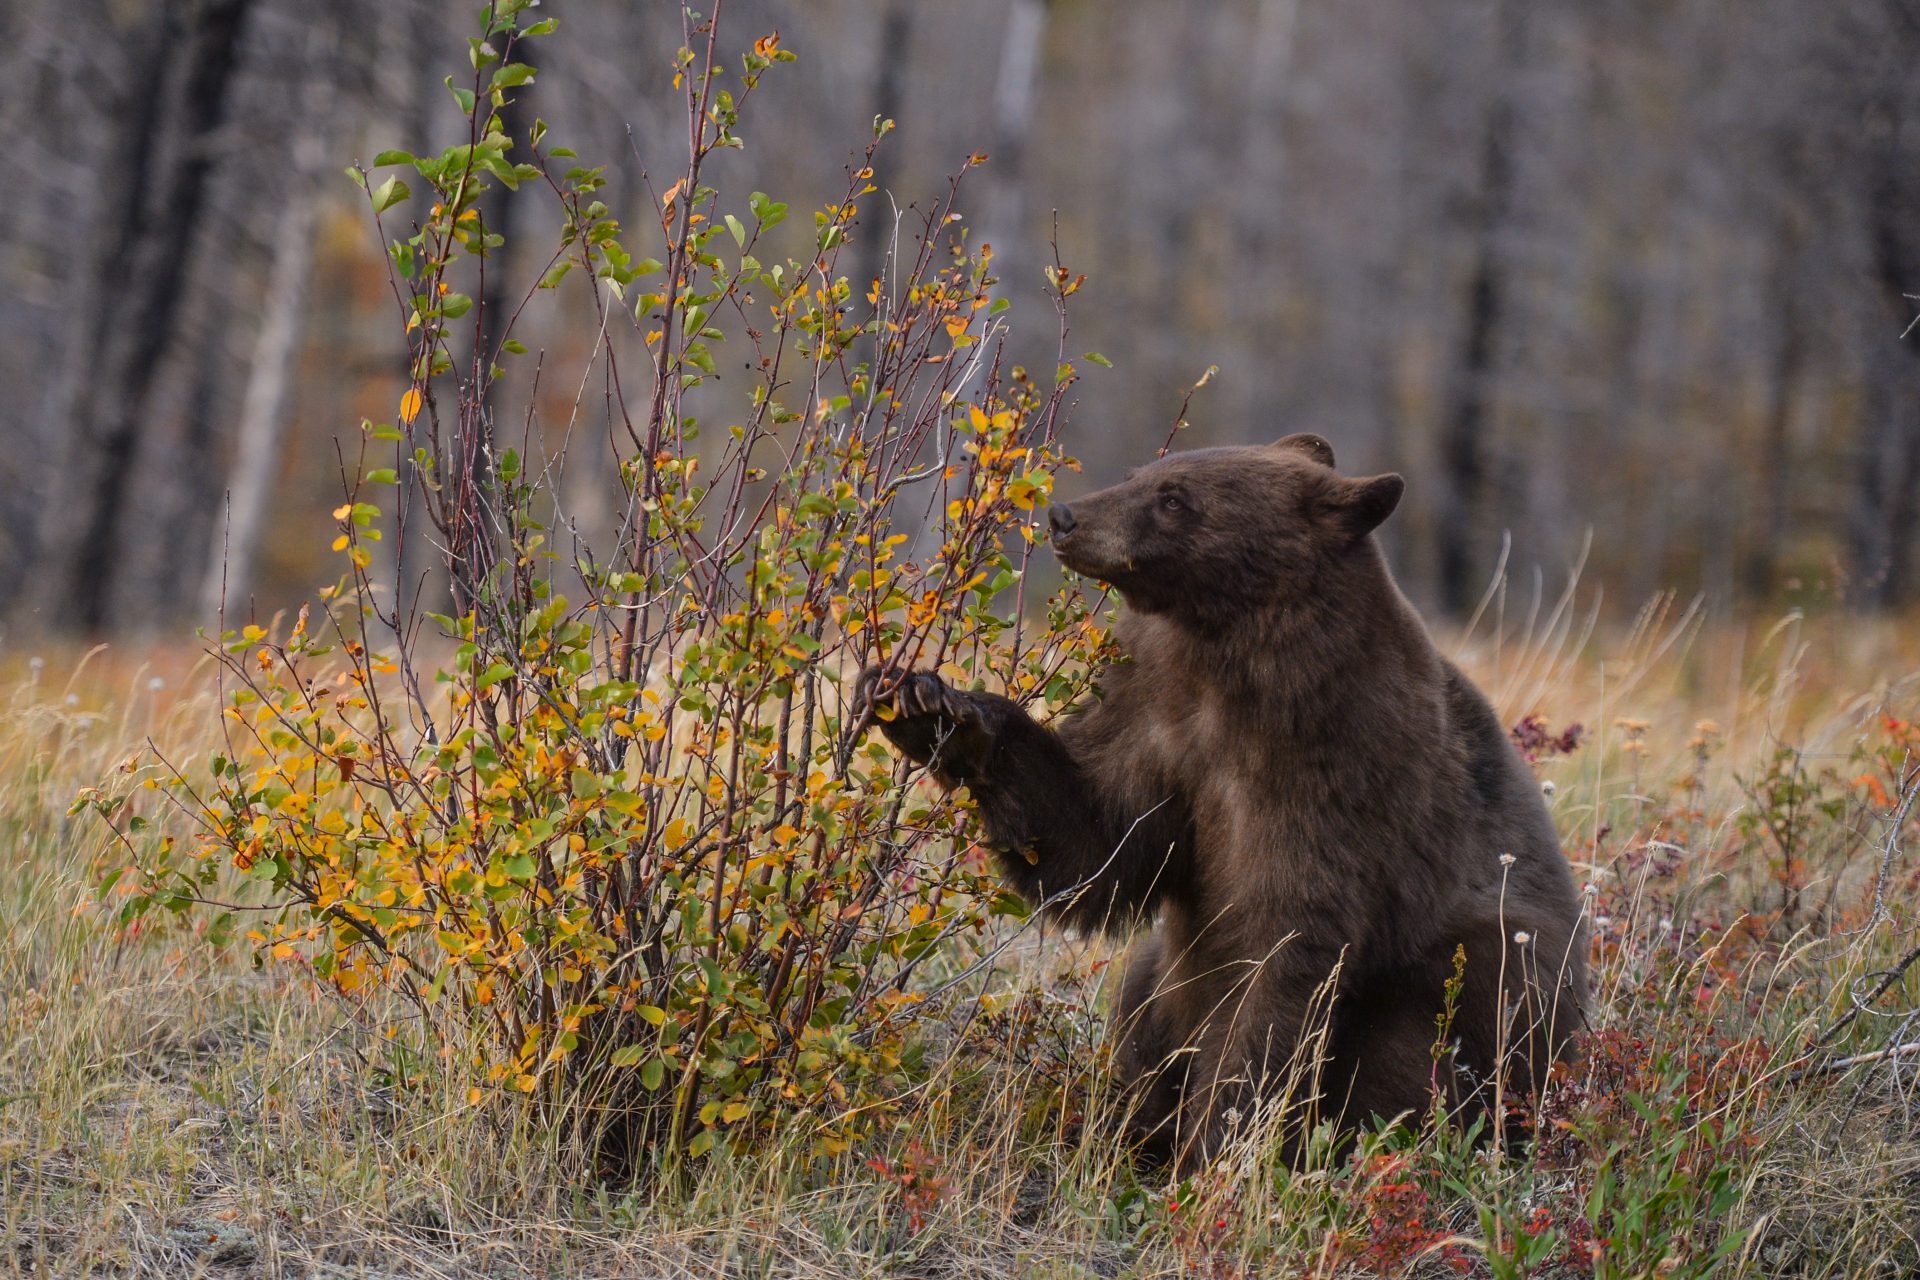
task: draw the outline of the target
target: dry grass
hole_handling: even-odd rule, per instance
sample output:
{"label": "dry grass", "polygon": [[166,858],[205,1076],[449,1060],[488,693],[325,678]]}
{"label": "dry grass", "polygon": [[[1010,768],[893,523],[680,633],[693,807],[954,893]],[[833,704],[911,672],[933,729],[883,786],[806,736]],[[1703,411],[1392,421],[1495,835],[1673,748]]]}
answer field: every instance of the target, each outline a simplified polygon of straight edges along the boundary
{"label": "dry grass", "polygon": [[[211,701],[189,656],[139,666],[111,653],[11,667],[0,726],[0,826],[12,854],[0,868],[0,1272],[29,1276],[625,1276],[1523,1274],[1909,1275],[1920,1265],[1920,1124],[1911,1090],[1920,1061],[1895,1058],[1793,1078],[1814,1035],[1913,943],[1913,822],[1894,846],[1853,778],[1859,745],[1920,710],[1920,650],[1899,629],[1842,618],[1769,627],[1705,627],[1682,611],[1656,606],[1629,633],[1595,639],[1570,607],[1502,618],[1497,599],[1459,650],[1509,716],[1590,726],[1579,750],[1541,765],[1579,874],[1593,881],[1602,929],[1599,1034],[1589,1063],[1550,1116],[1566,1122],[1539,1157],[1505,1158],[1444,1132],[1381,1139],[1359,1155],[1292,1175],[1251,1142],[1209,1176],[1179,1188],[1131,1166],[1102,1134],[1104,949],[1057,936],[1025,936],[990,980],[990,1008],[956,1000],[926,1032],[926,1074],[870,1148],[831,1161],[810,1157],[803,1139],[712,1159],[682,1183],[623,1188],[581,1177],[543,1135],[469,1106],[454,1086],[395,1094],[370,1020],[312,992],[289,966],[256,969],[245,949],[210,950],[186,917],[118,937],[93,893],[107,852],[100,830],[65,813],[75,791],[109,774],[148,736],[189,754],[213,724]],[[1809,779],[1831,769],[1841,807],[1808,820],[1800,853],[1777,858],[1756,813],[1783,795],[1775,754],[1788,745]],[[1909,972],[1836,1039],[1830,1054],[1865,1053],[1919,1037],[1920,973]],[[1584,1265],[1570,1245],[1590,1220],[1613,1237]],[[1893,872],[1879,920],[1870,907],[1887,848]],[[1527,1240],[1554,1244],[1529,1264]]]}

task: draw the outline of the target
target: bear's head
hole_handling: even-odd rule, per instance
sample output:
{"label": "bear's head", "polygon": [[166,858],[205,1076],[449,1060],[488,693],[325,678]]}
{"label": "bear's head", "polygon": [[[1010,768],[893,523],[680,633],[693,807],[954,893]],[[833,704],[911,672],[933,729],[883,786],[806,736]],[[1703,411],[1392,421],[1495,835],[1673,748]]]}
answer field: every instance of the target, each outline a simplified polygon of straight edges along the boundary
{"label": "bear's head", "polygon": [[1053,547],[1064,566],[1114,586],[1134,609],[1210,622],[1311,595],[1333,569],[1374,553],[1367,545],[1370,533],[1395,509],[1405,486],[1399,474],[1354,479],[1335,472],[1333,448],[1319,436],[1301,432],[1264,446],[1209,448],[1168,455],[1134,471],[1119,484],[1050,510]]}

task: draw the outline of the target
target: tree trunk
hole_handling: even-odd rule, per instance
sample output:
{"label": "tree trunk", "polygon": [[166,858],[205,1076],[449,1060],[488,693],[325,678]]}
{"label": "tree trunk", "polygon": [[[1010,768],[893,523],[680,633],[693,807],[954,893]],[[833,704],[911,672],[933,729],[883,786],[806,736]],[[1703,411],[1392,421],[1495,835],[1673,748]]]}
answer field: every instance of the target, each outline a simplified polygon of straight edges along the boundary
{"label": "tree trunk", "polygon": [[210,137],[222,121],[250,0],[159,0],[134,87],[120,114],[123,130],[106,173],[110,187],[104,229],[91,270],[93,282],[83,344],[72,356],[84,364],[68,425],[69,450],[55,478],[43,525],[43,562],[33,595],[42,626],[97,634],[107,624],[122,537],[120,519],[133,481],[132,466],[157,372],[173,335],[207,178],[216,155]]}
{"label": "tree trunk", "polygon": [[1791,480],[1791,423],[1803,355],[1803,341],[1788,290],[1780,289],[1774,310],[1783,329],[1773,372],[1765,429],[1759,461],[1758,502],[1751,516],[1753,523],[1752,541],[1742,574],[1746,596],[1752,601],[1768,601],[1779,588],[1779,563],[1790,524]]}
{"label": "tree trunk", "polygon": [[[318,132],[310,131],[295,143],[296,168],[274,228],[272,261],[262,320],[251,359],[227,493],[226,519],[216,522],[199,595],[199,616],[206,622],[249,619],[260,548],[265,535],[293,384],[297,373],[313,257],[317,177],[326,146]],[[317,129],[325,111],[306,111],[309,130]]]}
{"label": "tree trunk", "polygon": [[[444,567],[434,552],[426,509],[421,499],[418,473],[410,449],[399,449],[397,490],[393,497],[394,509],[384,542],[388,549],[384,569],[392,574],[394,620],[405,631],[418,610],[446,612],[451,592]],[[411,0],[389,12],[402,21],[389,39],[405,54],[397,59],[403,70],[402,81],[413,89],[405,105],[403,135],[407,148],[428,155],[437,154],[445,131],[434,129],[436,116],[450,110],[436,67],[444,42],[451,38],[444,22],[444,11],[435,0]],[[422,203],[413,220],[423,221],[426,196],[417,194],[412,198]],[[404,361],[395,372],[403,379],[408,376]]]}
{"label": "tree trunk", "polygon": [[[912,9],[910,0],[888,0],[881,22],[873,74],[873,117],[875,121],[895,119],[900,110],[902,75],[907,65],[912,37]],[[867,202],[854,282],[857,295],[863,298],[885,271],[893,245],[893,227],[886,190],[876,174],[874,185],[879,188]],[[875,159],[879,160],[889,144],[883,143]]]}
{"label": "tree trunk", "polygon": [[1046,30],[1049,0],[1011,0],[1003,41],[993,103],[993,137],[984,205],[985,213],[976,244],[994,244],[996,276],[1003,282],[1026,279],[1022,238],[1026,228],[1026,191],[1023,173],[1024,156],[1033,113]]}
{"label": "tree trunk", "polygon": [[[480,292],[475,365],[487,411],[488,448],[482,457],[490,456],[494,434],[492,419],[493,363],[499,359],[515,303],[515,294],[510,290],[516,216],[519,204],[513,192],[497,182],[481,201],[481,221],[484,234],[501,236],[505,243],[487,251],[482,264],[483,280]],[[518,147],[526,146],[532,122],[526,99],[534,86],[527,84],[512,90],[499,114],[501,130]]]}
{"label": "tree trunk", "polygon": [[1906,602],[1910,586],[1913,532],[1920,475],[1920,408],[1912,391],[1920,372],[1920,336],[1914,333],[1917,311],[1912,296],[1920,293],[1920,252],[1915,248],[1913,227],[1920,186],[1910,180],[1920,116],[1906,72],[1920,52],[1920,19],[1898,5],[1891,11],[1888,35],[1908,54],[1891,61],[1900,73],[1870,100],[1868,116],[1877,139],[1869,152],[1867,210],[1874,282],[1878,289],[1881,321],[1870,334],[1868,392],[1864,412],[1849,530],[1855,602],[1870,609],[1885,609]]}
{"label": "tree trunk", "polygon": [[[1287,296],[1285,249],[1279,232],[1289,210],[1285,127],[1301,0],[1257,0],[1249,39],[1245,42],[1246,68],[1241,130],[1230,188],[1225,194],[1230,222],[1233,287],[1223,291],[1224,327],[1234,348],[1243,353],[1264,352],[1275,344],[1276,299]],[[1244,374],[1226,380],[1216,391],[1215,413],[1249,425],[1259,423],[1272,413],[1271,399],[1276,389],[1260,378]],[[1216,12],[1231,20],[1239,17],[1224,6]],[[1248,359],[1248,372],[1257,365]]]}
{"label": "tree trunk", "polygon": [[1499,45],[1495,86],[1482,137],[1478,192],[1469,223],[1474,252],[1452,391],[1440,429],[1441,490],[1438,498],[1436,540],[1441,608],[1452,617],[1462,617],[1473,608],[1482,589],[1481,518],[1487,478],[1493,466],[1487,441],[1496,361],[1505,307],[1504,244],[1512,198],[1516,112],[1513,78],[1522,71],[1524,0],[1500,0],[1495,14]]}

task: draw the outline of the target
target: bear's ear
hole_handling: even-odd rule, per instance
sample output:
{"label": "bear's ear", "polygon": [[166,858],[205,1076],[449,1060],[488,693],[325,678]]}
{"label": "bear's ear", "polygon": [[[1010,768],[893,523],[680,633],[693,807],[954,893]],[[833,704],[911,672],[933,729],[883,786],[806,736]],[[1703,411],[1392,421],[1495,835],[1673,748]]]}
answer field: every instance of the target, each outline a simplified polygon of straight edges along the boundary
{"label": "bear's ear", "polygon": [[1288,450],[1304,454],[1316,462],[1329,468],[1334,468],[1336,464],[1333,448],[1327,440],[1316,434],[1303,432],[1291,434],[1273,442],[1269,447],[1280,450]]}
{"label": "bear's ear", "polygon": [[1335,522],[1349,537],[1357,540],[1371,532],[1387,519],[1396,508],[1404,492],[1405,482],[1399,474],[1390,473],[1372,477],[1342,478],[1335,481],[1327,504]]}

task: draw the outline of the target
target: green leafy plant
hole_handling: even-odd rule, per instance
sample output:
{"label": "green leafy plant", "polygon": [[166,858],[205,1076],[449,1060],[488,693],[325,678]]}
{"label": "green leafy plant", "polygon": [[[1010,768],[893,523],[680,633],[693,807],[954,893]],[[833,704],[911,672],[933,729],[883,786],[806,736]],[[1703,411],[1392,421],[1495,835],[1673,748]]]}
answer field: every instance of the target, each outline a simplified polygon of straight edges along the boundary
{"label": "green leafy plant", "polygon": [[[684,11],[684,43],[667,71],[688,105],[685,164],[632,229],[602,200],[603,172],[549,141],[544,122],[512,137],[503,123],[510,98],[538,74],[527,53],[554,26],[523,0],[498,0],[470,45],[471,79],[449,87],[467,122],[467,140],[433,157],[391,151],[354,173],[381,228],[418,183],[427,215],[386,247],[411,370],[394,423],[362,424],[355,481],[336,515],[344,575],[286,630],[250,622],[223,635],[225,745],[203,769],[162,767],[148,777],[190,833],[155,839],[137,792],[94,790],[82,798],[114,821],[129,853],[120,918],[218,901],[266,959],[302,966],[384,1028],[402,1087],[440,1070],[468,1083],[475,1107],[518,1099],[616,1161],[677,1160],[809,1114],[822,1152],[843,1151],[911,1072],[905,1037],[930,959],[1019,905],[988,881],[953,798],[920,787],[858,723],[846,677],[871,662],[928,668],[1041,705],[1069,701],[1107,645],[1104,623],[1073,584],[1042,604],[1026,595],[1037,517],[1066,458],[1058,434],[1073,371],[1040,381],[1004,361],[990,255],[957,232],[952,190],[874,281],[849,280],[838,266],[869,195],[870,165],[797,236],[785,205],[757,192],[738,204],[708,182],[762,77],[794,56],[770,34],[728,63],[718,20]],[[569,290],[608,336],[581,375],[602,380],[604,464],[621,478],[627,512],[609,548],[587,549],[565,525],[542,438],[496,439],[503,367],[533,358],[508,317],[490,351],[482,281],[502,260],[481,199],[497,189],[557,205],[564,228],[533,289]],[[375,575],[376,542],[420,539],[424,521],[445,562],[453,611],[414,614]],[[752,384],[736,401],[707,388],[722,343],[745,343]],[[1068,273],[1054,269],[1063,343]]]}

